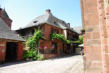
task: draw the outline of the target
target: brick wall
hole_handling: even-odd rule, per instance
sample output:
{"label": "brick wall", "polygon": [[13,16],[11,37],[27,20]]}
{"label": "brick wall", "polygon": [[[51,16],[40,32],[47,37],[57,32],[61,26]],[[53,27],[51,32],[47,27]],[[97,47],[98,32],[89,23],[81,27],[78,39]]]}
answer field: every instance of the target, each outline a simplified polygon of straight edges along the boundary
{"label": "brick wall", "polygon": [[17,59],[18,61],[22,60],[23,54],[24,43],[22,42],[18,42],[18,46],[17,53]]}
{"label": "brick wall", "polygon": [[48,24],[45,24],[41,27],[44,27],[42,29],[45,37],[46,39],[50,39],[49,36],[51,32],[52,29],[55,29],[59,31],[59,34],[63,34],[63,30],[62,29]]}
{"label": "brick wall", "polygon": [[[0,63],[5,62],[6,50],[6,42],[9,42],[6,40],[2,40],[4,39],[0,40]],[[24,46],[23,42],[18,42],[17,45],[18,43],[17,50],[17,59],[18,61],[22,59],[23,52],[23,48]]]}
{"label": "brick wall", "polygon": [[5,55],[6,45],[6,41],[2,40],[0,40],[0,62],[4,62],[5,60]]}
{"label": "brick wall", "polygon": [[58,43],[57,44],[57,54],[44,54],[45,59],[46,58],[50,58],[55,57],[60,55],[60,49],[63,49],[63,42],[59,40],[54,39],[56,40],[50,40],[50,36],[52,28],[53,29],[55,29],[59,31],[59,34],[63,34],[63,30],[59,28],[52,26],[48,24],[46,24],[42,26],[43,33],[45,38],[47,39],[44,40],[40,40],[39,45],[40,46],[42,47],[47,46],[50,50],[52,46],[52,42]]}

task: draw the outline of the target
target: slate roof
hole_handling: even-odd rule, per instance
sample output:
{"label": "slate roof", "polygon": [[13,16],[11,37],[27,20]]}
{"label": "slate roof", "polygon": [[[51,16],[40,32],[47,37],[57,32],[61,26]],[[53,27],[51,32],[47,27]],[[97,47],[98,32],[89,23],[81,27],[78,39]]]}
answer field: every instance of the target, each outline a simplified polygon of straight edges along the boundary
{"label": "slate roof", "polygon": [[5,22],[0,18],[0,39],[6,39],[13,40],[24,41],[24,39],[18,36],[19,35],[12,31],[11,30]]}
{"label": "slate roof", "polygon": [[75,26],[77,27],[73,27],[73,30],[77,32],[79,34],[83,33],[81,32],[82,28],[82,26]]}
{"label": "slate roof", "polygon": [[35,18],[36,19],[34,19],[28,24],[24,27],[20,29],[23,29],[31,27],[40,25],[46,23],[63,29],[69,28],[66,22],[57,18],[50,13],[49,14],[45,14]]}

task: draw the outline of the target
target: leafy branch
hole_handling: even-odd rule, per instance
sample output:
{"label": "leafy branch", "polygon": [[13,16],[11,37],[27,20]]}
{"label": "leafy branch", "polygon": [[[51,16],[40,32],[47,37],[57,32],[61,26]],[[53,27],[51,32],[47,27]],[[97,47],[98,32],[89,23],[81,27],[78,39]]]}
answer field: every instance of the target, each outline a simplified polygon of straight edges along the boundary
{"label": "leafy branch", "polygon": [[50,39],[56,39],[61,40],[68,44],[72,43],[71,42],[71,40],[66,40],[64,35],[62,34],[60,34],[54,33],[50,35]]}

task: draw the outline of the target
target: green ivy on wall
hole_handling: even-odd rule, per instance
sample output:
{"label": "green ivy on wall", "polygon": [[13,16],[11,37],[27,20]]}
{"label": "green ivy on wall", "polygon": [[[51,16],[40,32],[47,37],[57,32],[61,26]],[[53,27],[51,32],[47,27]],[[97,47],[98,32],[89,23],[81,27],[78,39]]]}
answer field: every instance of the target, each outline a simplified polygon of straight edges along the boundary
{"label": "green ivy on wall", "polygon": [[66,37],[62,34],[61,34],[54,33],[50,35],[50,39],[56,39],[61,40],[68,44],[74,43],[75,44],[80,45],[78,44],[83,44],[83,36],[79,36],[79,39],[76,41],[68,40],[64,38]]}
{"label": "green ivy on wall", "polygon": [[38,51],[39,40],[42,39],[44,39],[44,37],[41,31],[39,30],[35,30],[35,32],[33,36],[29,38],[26,42],[26,44],[29,48],[29,50],[25,51],[24,54],[24,59],[28,58],[33,60],[42,59],[43,59],[41,55]]}
{"label": "green ivy on wall", "polygon": [[54,33],[50,35],[50,39],[56,39],[61,40],[68,44],[72,43],[71,42],[71,40],[66,40],[64,35],[62,34],[60,34]]}

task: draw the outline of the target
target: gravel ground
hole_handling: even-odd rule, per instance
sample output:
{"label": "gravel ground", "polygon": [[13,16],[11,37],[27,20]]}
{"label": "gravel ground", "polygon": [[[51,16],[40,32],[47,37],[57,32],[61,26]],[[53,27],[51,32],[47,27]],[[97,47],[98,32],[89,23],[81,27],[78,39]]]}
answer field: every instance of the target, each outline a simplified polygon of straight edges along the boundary
{"label": "gravel ground", "polygon": [[17,63],[12,64],[0,65],[0,73],[83,73],[83,57],[79,55],[75,56],[71,56],[62,58],[51,59],[43,61],[35,61],[23,63],[15,64]]}

